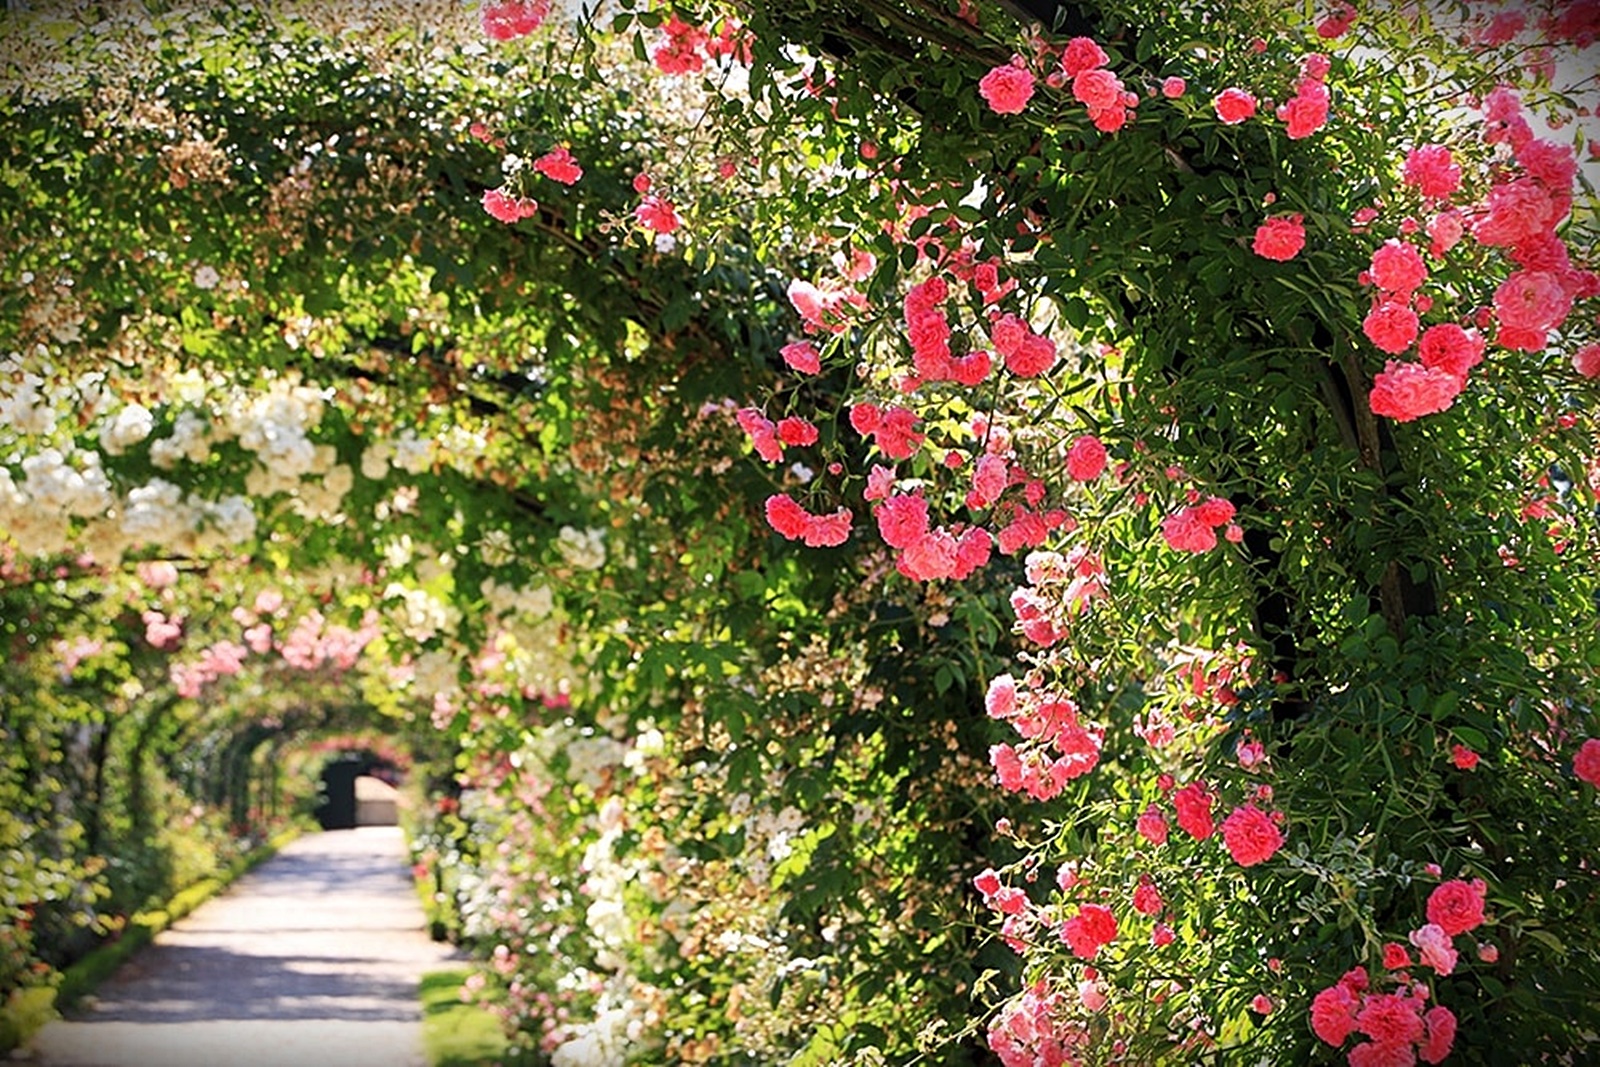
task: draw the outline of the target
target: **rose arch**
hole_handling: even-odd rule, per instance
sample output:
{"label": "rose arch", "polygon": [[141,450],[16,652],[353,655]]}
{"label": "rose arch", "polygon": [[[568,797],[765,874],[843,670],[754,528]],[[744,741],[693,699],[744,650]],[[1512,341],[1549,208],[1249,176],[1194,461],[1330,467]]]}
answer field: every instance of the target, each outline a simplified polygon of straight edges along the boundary
{"label": "rose arch", "polygon": [[1595,1055],[1600,670],[1595,229],[1600,5],[1425,1],[1402,5],[929,0],[340,4],[130,5],[8,11],[0,20],[0,637],[0,993],[13,1008],[134,913],[309,807],[325,761],[348,749],[408,766],[408,828],[436,927],[484,961],[473,984],[536,1063],[737,1063],[1580,1062]]}

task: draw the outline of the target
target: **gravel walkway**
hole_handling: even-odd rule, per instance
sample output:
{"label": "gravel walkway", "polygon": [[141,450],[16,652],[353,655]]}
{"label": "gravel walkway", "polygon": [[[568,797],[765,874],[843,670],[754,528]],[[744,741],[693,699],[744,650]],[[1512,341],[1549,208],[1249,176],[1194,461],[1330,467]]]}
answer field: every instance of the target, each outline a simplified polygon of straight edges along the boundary
{"label": "gravel walkway", "polygon": [[306,835],[161,935],[100,988],[93,1009],[46,1027],[33,1044],[35,1063],[63,1067],[421,1067],[419,977],[454,958],[450,948],[430,942],[407,867],[403,839],[393,826]]}

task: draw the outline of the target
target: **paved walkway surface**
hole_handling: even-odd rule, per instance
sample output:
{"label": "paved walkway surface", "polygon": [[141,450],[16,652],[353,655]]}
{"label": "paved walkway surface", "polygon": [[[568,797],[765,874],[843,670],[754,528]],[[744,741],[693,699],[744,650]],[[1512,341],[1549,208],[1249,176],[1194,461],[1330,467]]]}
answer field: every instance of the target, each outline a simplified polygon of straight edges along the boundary
{"label": "paved walkway surface", "polygon": [[450,948],[430,942],[408,869],[401,832],[390,826],[305,835],[163,934],[99,988],[94,1009],[46,1027],[33,1044],[35,1064],[66,1067],[423,1067],[418,983],[422,975],[454,958]]}

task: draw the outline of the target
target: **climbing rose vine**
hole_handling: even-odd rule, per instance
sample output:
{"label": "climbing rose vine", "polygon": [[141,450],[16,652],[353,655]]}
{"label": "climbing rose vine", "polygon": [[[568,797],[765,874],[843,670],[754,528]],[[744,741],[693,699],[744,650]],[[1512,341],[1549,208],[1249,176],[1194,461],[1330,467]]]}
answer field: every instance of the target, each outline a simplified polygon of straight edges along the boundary
{"label": "climbing rose vine", "polygon": [[[1352,1064],[1446,1059],[1462,1030],[1496,1016],[1516,922],[1496,926],[1478,952],[1454,941],[1485,924],[1485,892],[1512,901],[1511,854],[1427,821],[1427,809],[1467,810],[1485,787],[1504,801],[1555,770],[1567,750],[1576,779],[1593,780],[1593,760],[1568,732],[1590,714],[1593,671],[1560,669],[1533,638],[1491,695],[1462,687],[1428,650],[1497,640],[1473,618],[1478,581],[1591,588],[1593,564],[1570,553],[1592,537],[1594,442],[1585,393],[1600,280],[1588,261],[1595,207],[1580,167],[1594,152],[1583,118],[1546,93],[1567,59],[1592,55],[1594,13],[1549,12],[1512,25],[1471,7],[1378,20],[1347,4],[1315,15],[1192,19],[1166,10],[1068,5],[1092,31],[1058,36],[963,5],[995,59],[952,88],[890,101],[838,81],[856,56],[822,46],[801,61],[810,98],[764,98],[784,114],[814,116],[831,143],[872,142],[872,153],[830,155],[835,202],[806,215],[833,264],[787,285],[799,324],[773,394],[742,399],[736,422],[779,485],[764,506],[769,528],[788,542],[886,552],[901,579],[963,584],[938,596],[983,603],[985,582],[999,583],[1019,641],[1017,659],[984,687],[994,785],[1035,805],[996,829],[1014,862],[971,883],[1032,981],[993,1015],[987,1043],[1008,1064],[1192,1055],[1220,1047],[1340,1048]],[[1495,482],[1544,487],[1540,529],[1496,517]],[[750,20],[757,60],[786,69],[778,40],[795,26],[765,10]],[[1413,775],[1400,802],[1357,792],[1377,769],[1360,745]],[[831,427],[805,378],[842,371],[843,419]],[[981,152],[924,120],[955,108],[983,135]],[[680,203],[687,240],[713,243],[720,220]],[[910,124],[898,139],[864,118],[867,99]],[[1390,933],[1420,955],[1393,968],[1373,953]],[[1428,51],[1435,84],[1409,83],[1410,56]],[[1481,752],[1495,762],[1492,785],[1452,777],[1477,768]],[[885,141],[908,152],[891,167],[876,160]],[[1513,422],[1542,443],[1523,450]],[[1535,678],[1555,671],[1559,696]]]}
{"label": "climbing rose vine", "polygon": [[[434,758],[421,868],[513,1030],[554,1062],[1449,1063],[1513,1048],[1533,1062],[1593,1059],[1599,979],[1598,504],[1595,3],[1356,5],[1144,2],[774,4],[622,1],[439,8],[425,34],[380,4],[356,33],[257,10],[229,12],[268,39],[159,11],[175,43],[113,17],[78,32],[18,19],[13,54],[53,64],[66,32],[77,83],[10,77],[4,162],[21,207],[0,322],[0,574],[8,661],[5,834],[45,853],[88,837],[33,800],[49,768],[101,742],[101,768],[155,746],[174,780],[191,755],[319,729],[302,706],[251,707],[269,680],[327,707],[336,693]],[[30,957],[33,908],[70,898],[40,867],[0,903],[0,931]]]}

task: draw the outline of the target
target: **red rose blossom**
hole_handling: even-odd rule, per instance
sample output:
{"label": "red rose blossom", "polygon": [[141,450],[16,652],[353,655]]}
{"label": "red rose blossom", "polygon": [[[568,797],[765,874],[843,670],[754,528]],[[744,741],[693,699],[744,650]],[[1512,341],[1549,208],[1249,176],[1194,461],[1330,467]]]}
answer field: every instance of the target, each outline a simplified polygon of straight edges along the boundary
{"label": "red rose blossom", "polygon": [[1369,398],[1369,407],[1374,414],[1405,422],[1448,409],[1463,387],[1463,381],[1445,370],[1427,367],[1421,364],[1390,360],[1384,372],[1377,374]]}
{"label": "red rose blossom", "polygon": [[1177,820],[1180,828],[1199,841],[1210,837],[1215,828],[1211,811],[1213,802],[1212,794],[1203,782],[1196,781],[1176,791],[1172,797],[1177,811]]}
{"label": "red rose blossom", "polygon": [[1420,325],[1417,313],[1403,302],[1391,300],[1374,302],[1373,307],[1363,322],[1363,331],[1370,341],[1381,350],[1392,355],[1397,355],[1407,350],[1416,338]]}
{"label": "red rose blossom", "polygon": [[1073,479],[1079,481],[1091,481],[1099,477],[1106,468],[1108,456],[1104,445],[1093,435],[1083,435],[1074,440],[1068,451],[1067,462],[1067,474]]}
{"label": "red rose blossom", "polygon": [[1470,882],[1458,879],[1446,882],[1435,888],[1430,895],[1426,909],[1427,918],[1451,937],[1470,931],[1483,923],[1486,885],[1480,878]]}
{"label": "red rose blossom", "polygon": [[1269,815],[1249,802],[1232,812],[1223,822],[1221,828],[1225,846],[1234,860],[1242,866],[1253,866],[1269,859],[1283,846],[1283,835]]}
{"label": "red rose blossom", "polygon": [[1592,785],[1600,787],[1600,739],[1590,738],[1583,742],[1573,760],[1573,768],[1576,776]]}
{"label": "red rose blossom", "polygon": [[1460,188],[1461,171],[1448,148],[1442,145],[1429,144],[1418,147],[1409,153],[1404,165],[1403,178],[1406,184],[1415,187],[1424,197],[1437,200],[1448,198]]}
{"label": "red rose blossom", "polygon": [[1095,41],[1087,37],[1076,37],[1069,41],[1061,57],[1062,72],[1069,78],[1074,78],[1083,71],[1104,66],[1109,62],[1109,57]]}
{"label": "red rose blossom", "polygon": [[1244,122],[1255,114],[1257,105],[1255,98],[1244,90],[1231,86],[1218,95],[1213,102],[1214,110],[1223,123],[1231,125]]}
{"label": "red rose blossom", "polygon": [[1292,259],[1304,247],[1306,238],[1302,214],[1270,218],[1262,223],[1256,231],[1252,248],[1257,255],[1280,262]]}
{"label": "red rose blossom", "polygon": [[486,35],[495,40],[504,41],[527,35],[537,30],[547,17],[551,6],[550,0],[532,0],[528,2],[516,2],[485,4],[480,13],[481,25]]}

